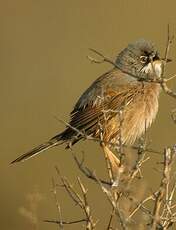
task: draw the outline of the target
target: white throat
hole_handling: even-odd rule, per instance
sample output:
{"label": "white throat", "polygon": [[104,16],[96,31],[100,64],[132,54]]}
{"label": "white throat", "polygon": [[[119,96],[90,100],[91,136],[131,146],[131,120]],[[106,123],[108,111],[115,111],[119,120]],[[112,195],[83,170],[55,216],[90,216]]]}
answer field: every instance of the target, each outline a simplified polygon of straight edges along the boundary
{"label": "white throat", "polygon": [[151,63],[150,63],[142,69],[142,72],[144,72],[148,74],[149,73],[153,74],[152,73],[154,72],[158,78],[162,76],[161,75],[163,70],[163,65],[162,61],[157,61],[159,60],[153,62],[153,67]]}

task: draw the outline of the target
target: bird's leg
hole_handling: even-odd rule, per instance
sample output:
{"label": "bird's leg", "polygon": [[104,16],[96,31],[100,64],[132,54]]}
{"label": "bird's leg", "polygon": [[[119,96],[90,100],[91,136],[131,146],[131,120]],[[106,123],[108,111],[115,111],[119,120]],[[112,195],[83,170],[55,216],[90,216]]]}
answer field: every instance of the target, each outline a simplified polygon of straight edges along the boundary
{"label": "bird's leg", "polygon": [[111,182],[114,186],[119,183],[118,182],[118,181],[121,171],[122,167],[120,163],[120,161],[110,149],[103,143],[101,146],[102,146],[105,156],[106,163],[108,171],[109,177]]}

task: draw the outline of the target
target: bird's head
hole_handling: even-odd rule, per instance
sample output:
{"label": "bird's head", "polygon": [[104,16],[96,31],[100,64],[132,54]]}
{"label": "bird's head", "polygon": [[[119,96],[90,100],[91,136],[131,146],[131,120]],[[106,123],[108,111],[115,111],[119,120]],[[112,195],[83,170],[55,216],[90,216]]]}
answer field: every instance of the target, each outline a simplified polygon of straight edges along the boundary
{"label": "bird's head", "polygon": [[161,59],[157,50],[153,43],[144,39],[140,39],[133,43],[128,45],[125,49],[120,52],[116,59],[116,66],[120,69],[125,72],[136,76],[137,77],[151,77],[154,73],[156,77],[160,77],[162,73],[163,67],[163,60]]}

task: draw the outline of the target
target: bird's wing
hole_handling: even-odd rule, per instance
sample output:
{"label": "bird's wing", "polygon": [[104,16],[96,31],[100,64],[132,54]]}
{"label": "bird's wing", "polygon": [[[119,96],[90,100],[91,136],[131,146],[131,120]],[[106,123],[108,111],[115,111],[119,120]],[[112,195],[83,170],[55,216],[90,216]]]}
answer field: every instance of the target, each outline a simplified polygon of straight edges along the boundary
{"label": "bird's wing", "polygon": [[131,89],[127,88],[122,90],[121,92],[117,92],[111,93],[111,95],[108,94],[108,99],[106,99],[97,105],[89,104],[84,108],[78,110],[73,113],[72,112],[70,124],[71,126],[76,128],[79,130],[89,131],[89,129],[94,129],[94,126],[98,123],[96,122],[100,122],[104,119],[104,116],[108,117],[109,119],[114,116],[122,109],[130,103],[131,103],[133,99],[136,92],[139,91],[136,89],[138,88],[133,86]]}
{"label": "bird's wing", "polygon": [[136,79],[127,74],[123,73],[120,69],[115,68],[102,75],[92,83],[90,87],[83,93],[75,105],[73,111],[70,113],[73,114],[75,113],[75,111],[81,110],[87,107],[88,106],[92,106],[92,107],[100,105],[102,102],[105,95],[113,96],[116,95],[113,93],[117,93],[122,91],[122,87],[123,88],[130,85],[136,85],[137,82]]}
{"label": "bird's wing", "polygon": [[114,71],[114,70],[107,73],[95,81],[81,97],[78,101],[73,110],[71,114],[71,118],[70,125],[75,128],[79,130],[83,130],[87,133],[90,134],[96,130],[98,122],[102,122],[106,113],[109,118],[117,114],[115,111],[119,111],[133,100],[134,96],[139,90],[139,83],[133,82],[129,83],[129,79],[126,79],[126,77],[123,73],[118,70]]}

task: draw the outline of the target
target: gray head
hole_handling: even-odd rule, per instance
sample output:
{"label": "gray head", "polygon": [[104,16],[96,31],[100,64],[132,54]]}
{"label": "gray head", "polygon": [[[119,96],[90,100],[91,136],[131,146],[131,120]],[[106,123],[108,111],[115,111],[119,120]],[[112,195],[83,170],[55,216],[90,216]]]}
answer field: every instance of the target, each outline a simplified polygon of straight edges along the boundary
{"label": "gray head", "polygon": [[131,44],[130,44],[117,56],[116,63],[117,67],[123,71],[140,77],[145,73],[146,67],[150,65],[151,67],[151,62],[153,62],[159,60],[160,60],[158,52],[155,47],[153,43],[144,39],[140,39],[135,42]]}

